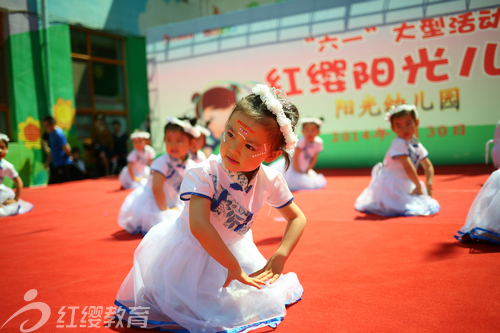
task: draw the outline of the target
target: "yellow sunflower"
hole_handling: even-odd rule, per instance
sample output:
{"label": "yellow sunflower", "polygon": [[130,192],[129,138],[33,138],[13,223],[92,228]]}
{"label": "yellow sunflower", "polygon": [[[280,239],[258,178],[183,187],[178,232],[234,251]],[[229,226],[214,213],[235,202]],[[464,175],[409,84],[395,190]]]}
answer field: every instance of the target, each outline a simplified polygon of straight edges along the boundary
{"label": "yellow sunflower", "polygon": [[40,122],[39,120],[35,120],[32,116],[28,116],[25,122],[21,122],[18,124],[19,132],[18,136],[20,141],[24,142],[25,147],[30,150],[33,148],[37,149],[41,149],[41,137]]}
{"label": "yellow sunflower", "polygon": [[71,126],[74,122],[75,113],[75,109],[72,104],[72,100],[68,98],[65,102],[63,98],[59,97],[56,102],[57,103],[52,106],[54,118],[56,120],[56,124],[62,129],[66,130],[70,130]]}

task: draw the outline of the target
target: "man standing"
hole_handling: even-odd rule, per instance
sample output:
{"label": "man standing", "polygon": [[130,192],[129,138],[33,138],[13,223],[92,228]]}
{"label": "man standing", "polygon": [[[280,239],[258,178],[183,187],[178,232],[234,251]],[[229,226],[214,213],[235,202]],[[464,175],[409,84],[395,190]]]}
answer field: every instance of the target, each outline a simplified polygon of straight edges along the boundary
{"label": "man standing", "polygon": [[46,131],[49,134],[48,143],[50,149],[50,153],[49,157],[52,161],[52,166],[50,170],[49,184],[63,183],[71,180],[70,176],[71,154],[71,148],[62,129],[56,126],[56,120],[51,116],[46,116],[43,120],[43,124]]}

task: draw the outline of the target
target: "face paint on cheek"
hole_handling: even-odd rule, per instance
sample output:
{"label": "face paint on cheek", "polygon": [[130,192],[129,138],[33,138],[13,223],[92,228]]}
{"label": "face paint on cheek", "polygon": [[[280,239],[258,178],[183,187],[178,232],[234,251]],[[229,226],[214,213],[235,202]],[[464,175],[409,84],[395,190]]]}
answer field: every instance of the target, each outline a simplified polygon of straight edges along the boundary
{"label": "face paint on cheek", "polygon": [[253,134],[255,134],[255,132],[250,128],[239,120],[238,119],[238,123],[244,127],[245,129],[249,131]]}
{"label": "face paint on cheek", "polygon": [[265,143],[264,144],[264,151],[258,154],[256,154],[252,155],[252,159],[253,158],[263,155],[267,153],[267,147]]}
{"label": "face paint on cheek", "polygon": [[223,141],[226,142],[225,131],[223,134]]}
{"label": "face paint on cheek", "polygon": [[246,140],[246,138],[242,133],[238,132],[239,135],[245,140]]}

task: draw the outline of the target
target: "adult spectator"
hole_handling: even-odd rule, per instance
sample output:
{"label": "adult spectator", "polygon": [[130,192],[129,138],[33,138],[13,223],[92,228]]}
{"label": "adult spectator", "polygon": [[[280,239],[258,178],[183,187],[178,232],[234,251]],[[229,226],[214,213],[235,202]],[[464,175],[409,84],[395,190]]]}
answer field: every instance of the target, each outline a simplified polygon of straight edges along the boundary
{"label": "adult spectator", "polygon": [[91,130],[91,139],[94,146],[95,152],[98,158],[98,161],[100,161],[104,167],[104,173],[106,176],[110,174],[110,161],[113,155],[112,152],[114,148],[114,140],[110,129],[106,126],[104,114],[98,113],[95,117],[93,126]]}
{"label": "adult spectator", "polygon": [[48,135],[48,143],[50,155],[51,165],[49,179],[49,184],[63,183],[71,180],[70,173],[71,157],[71,148],[62,129],[56,126],[56,120],[51,116],[47,116],[43,119],[43,123],[46,133],[50,134]]}

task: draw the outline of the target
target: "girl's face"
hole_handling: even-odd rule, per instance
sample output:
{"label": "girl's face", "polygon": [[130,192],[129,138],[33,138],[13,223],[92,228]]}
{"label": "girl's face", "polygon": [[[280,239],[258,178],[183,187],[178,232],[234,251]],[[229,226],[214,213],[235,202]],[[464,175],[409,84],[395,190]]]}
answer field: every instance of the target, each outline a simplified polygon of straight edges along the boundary
{"label": "girl's face", "polygon": [[206,140],[204,135],[202,134],[197,138],[195,139],[195,143],[191,149],[191,152],[195,154],[196,154],[198,150],[202,149],[206,144]]}
{"label": "girl's face", "polygon": [[146,143],[146,140],[142,138],[136,138],[132,139],[132,144],[134,149],[138,151],[143,151],[145,147]]}
{"label": "girl's face", "polygon": [[403,138],[401,139],[409,140],[413,137],[415,133],[419,123],[418,119],[415,121],[411,115],[412,114],[405,114],[405,115],[393,119],[391,127],[398,137]]}
{"label": "girl's face", "polygon": [[180,159],[185,160],[187,156],[188,152],[195,143],[195,140],[189,137],[188,135],[181,131],[167,131],[165,135],[165,139],[166,149],[167,152],[171,157]]}
{"label": "girl's face", "polygon": [[307,142],[313,142],[315,137],[318,135],[319,135],[319,126],[313,123],[306,123],[303,125],[302,132],[304,137]]}
{"label": "girl's face", "polygon": [[0,160],[4,158],[6,156],[7,152],[7,144],[2,140],[0,140]]}
{"label": "girl's face", "polygon": [[281,153],[281,151],[271,151],[271,142],[268,141],[268,134],[264,126],[254,120],[241,112],[235,112],[228,121],[220,145],[220,153],[224,167],[228,170],[236,172],[250,172],[258,168],[263,161],[270,162],[276,159]]}

